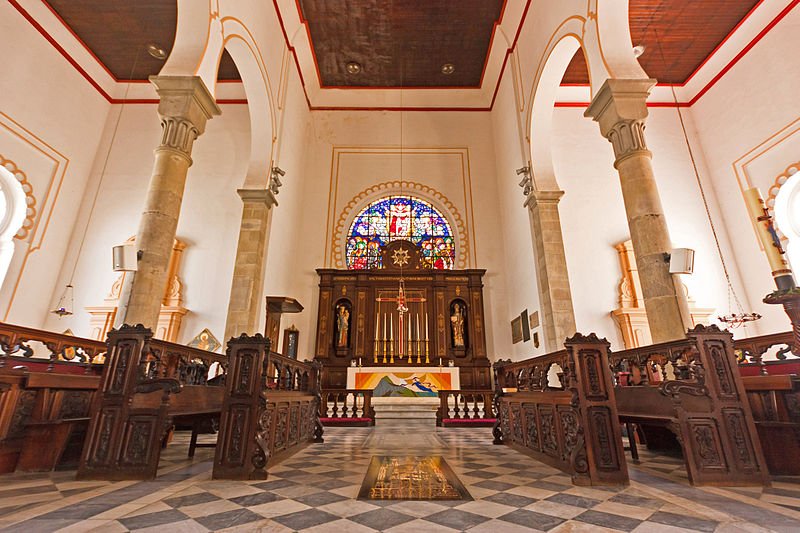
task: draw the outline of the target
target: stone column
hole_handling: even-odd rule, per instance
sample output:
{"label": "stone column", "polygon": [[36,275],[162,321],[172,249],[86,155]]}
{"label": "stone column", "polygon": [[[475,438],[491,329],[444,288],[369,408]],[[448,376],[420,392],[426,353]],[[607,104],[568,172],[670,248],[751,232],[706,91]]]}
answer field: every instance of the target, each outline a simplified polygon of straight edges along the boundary
{"label": "stone column", "polygon": [[156,87],[160,100],[158,108],[162,129],[161,141],[155,152],[155,160],[144,209],[137,233],[136,244],[139,256],[138,270],[125,278],[115,324],[141,324],[150,328],[156,328],[159,313],[167,281],[168,267],[178,222],[188,169],[192,165],[191,153],[194,140],[204,132],[207,120],[221,113],[214,99],[200,78],[195,76],[151,76],[150,80]]}
{"label": "stone column", "polygon": [[576,327],[558,207],[558,203],[564,192],[559,190],[551,191],[540,191],[529,189],[525,205],[528,209],[534,248],[540,307],[542,316],[541,321],[544,337],[544,346],[547,353],[562,349],[564,341],[576,333]]}
{"label": "stone column", "polygon": [[669,273],[669,265],[664,255],[670,252],[672,246],[651,163],[652,154],[647,148],[645,140],[645,120],[648,115],[646,100],[657,80],[649,79],[608,79],[595,96],[585,115],[598,121],[602,135],[611,142],[616,158],[614,166],[618,170],[627,217],[653,342],[658,343],[683,338],[691,324],[686,294],[678,276]]}
{"label": "stone column", "polygon": [[[238,337],[242,334],[252,335],[261,329],[257,323],[260,306],[264,305],[262,298],[267,243],[272,215],[272,207],[277,205],[274,193],[267,189],[238,189],[238,193],[243,200],[243,210],[236,255],[224,338]],[[273,349],[279,349],[276,345]]]}

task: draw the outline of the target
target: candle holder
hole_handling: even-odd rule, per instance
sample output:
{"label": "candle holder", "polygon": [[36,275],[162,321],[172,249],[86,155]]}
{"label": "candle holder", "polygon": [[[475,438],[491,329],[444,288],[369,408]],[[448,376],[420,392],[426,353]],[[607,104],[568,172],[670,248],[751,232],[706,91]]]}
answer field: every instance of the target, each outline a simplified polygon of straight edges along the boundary
{"label": "candle holder", "polygon": [[425,344],[425,362],[426,364],[430,364],[429,353],[429,343],[426,339]]}

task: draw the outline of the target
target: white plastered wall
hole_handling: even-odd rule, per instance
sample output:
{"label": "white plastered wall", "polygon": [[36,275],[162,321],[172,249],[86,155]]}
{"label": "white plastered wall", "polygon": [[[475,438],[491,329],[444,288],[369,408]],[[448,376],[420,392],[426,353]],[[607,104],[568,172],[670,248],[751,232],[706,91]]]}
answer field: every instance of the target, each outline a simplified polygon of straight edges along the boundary
{"label": "white plastered wall", "polygon": [[[304,152],[307,162],[303,183],[302,210],[297,221],[299,233],[291,260],[293,264],[294,294],[307,308],[295,322],[302,332],[315,332],[319,281],[315,268],[332,265],[329,242],[332,229],[329,220],[336,220],[348,202],[359,193],[377,184],[398,179],[400,175],[400,159],[396,152],[400,146],[400,113],[379,111],[311,111],[311,130]],[[495,188],[495,166],[490,113],[484,112],[404,112],[402,117],[403,139],[403,180],[432,186],[449,199],[464,219],[473,220],[468,229],[474,260],[468,266],[486,269],[484,294],[487,323],[487,342],[490,353],[506,353],[510,345],[500,326],[506,321],[505,283],[502,278],[504,250],[497,213],[499,209]],[[300,333],[300,353],[312,353],[314,346],[313,335]],[[467,154],[469,185],[464,186],[460,154]],[[333,154],[342,149],[353,153],[341,158],[340,166],[334,164]],[[384,149],[391,154],[372,153]],[[433,152],[420,156],[419,151]],[[270,255],[274,253],[271,242]]]}
{"label": "white plastered wall", "polygon": [[[0,297],[0,320],[33,327],[43,327],[65,283],[59,276],[75,222],[79,215],[86,184],[97,150],[110,104],[7,1],[0,4],[0,55],[3,59],[3,73],[0,77],[0,155],[25,175],[33,190],[37,215],[30,237],[16,242],[16,249]],[[56,322],[49,324],[50,329],[61,332],[68,325]]]}
{"label": "white plastered wall", "polygon": [[737,330],[736,334],[749,336],[789,330],[790,324],[781,307],[764,304],[762,298],[775,289],[768,264],[747,214],[741,190],[751,186],[758,187],[766,199],[776,179],[791,165],[800,161],[800,104],[797,97],[797,88],[800,84],[800,60],[797,55],[787,52],[800,48],[800,10],[795,8],[773,28],[690,109],[707,167],[707,178],[712,182],[719,201],[721,217],[731,236],[732,262],[740,271],[744,287],[737,285],[739,295],[746,312],[758,312],[765,317],[745,331]]}
{"label": "white plastered wall", "polygon": [[[191,311],[184,319],[180,341],[185,343],[207,326],[219,338],[223,333],[241,212],[241,201],[236,192],[245,177],[249,155],[249,120],[246,105],[222,105],[222,114],[209,122],[205,132],[195,143],[176,236],[186,244],[179,276],[183,283],[184,306]],[[110,116],[81,209],[85,215],[73,236],[65,264],[73,265],[84,228],[88,225],[84,247],[78,260],[75,281],[75,316],[62,319],[52,318],[46,324],[47,329],[70,327],[76,335],[90,335],[88,306],[102,306],[118,274],[111,270],[111,248],[123,242],[136,233],[152,170],[153,152],[160,135],[160,121],[154,104],[115,106]],[[115,143],[107,152],[119,112],[122,112]],[[94,194],[98,199],[90,222],[86,220]],[[108,161],[100,179],[107,153]]]}

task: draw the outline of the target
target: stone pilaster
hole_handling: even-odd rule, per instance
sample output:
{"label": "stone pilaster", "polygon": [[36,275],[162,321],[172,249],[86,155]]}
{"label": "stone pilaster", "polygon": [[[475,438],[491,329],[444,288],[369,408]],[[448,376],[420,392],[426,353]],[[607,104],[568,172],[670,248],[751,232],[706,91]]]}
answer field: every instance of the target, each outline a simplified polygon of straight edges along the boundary
{"label": "stone pilaster", "polygon": [[585,114],[599,123],[601,132],[612,144],[616,158],[614,166],[618,170],[629,227],[643,292],[645,306],[653,340],[656,343],[683,338],[691,325],[687,299],[679,278],[669,273],[669,266],[665,258],[672,246],[651,163],[652,154],[647,148],[645,136],[645,121],[648,115],[646,100],[657,80],[647,79],[609,79],[599,90]]}
{"label": "stone pilaster", "polygon": [[119,309],[116,318],[116,324],[140,324],[152,328],[156,327],[167,280],[169,264],[188,171],[192,163],[191,157],[193,142],[204,132],[207,120],[221,113],[214,99],[200,78],[195,76],[151,76],[150,81],[155,85],[160,99],[158,111],[161,120],[162,134],[159,146],[155,149],[155,160],[144,209],[139,225],[136,242],[139,258],[137,271],[126,277],[121,293]]}
{"label": "stone pilaster", "polygon": [[272,214],[272,207],[277,205],[274,192],[269,189],[239,189],[238,192],[243,202],[243,210],[234,268],[230,299],[228,308],[224,338],[237,337],[242,334],[254,335],[260,328],[257,322],[260,306],[263,305],[262,297],[267,245]]}
{"label": "stone pilaster", "polygon": [[576,327],[558,207],[559,200],[563,195],[564,191],[539,191],[529,188],[525,205],[528,209],[534,247],[534,251],[545,348],[548,353],[561,349],[565,340],[575,334]]}

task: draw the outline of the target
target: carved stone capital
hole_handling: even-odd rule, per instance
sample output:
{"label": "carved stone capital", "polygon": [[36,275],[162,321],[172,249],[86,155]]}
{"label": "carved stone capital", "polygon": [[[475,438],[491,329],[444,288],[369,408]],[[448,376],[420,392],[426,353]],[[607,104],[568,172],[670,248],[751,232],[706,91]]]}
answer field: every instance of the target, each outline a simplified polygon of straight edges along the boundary
{"label": "carved stone capital", "polygon": [[540,205],[557,205],[564,194],[564,191],[558,190],[532,190],[528,196],[524,205],[530,209],[536,208]]}
{"label": "carved stone capital", "polygon": [[650,155],[646,145],[644,134],[645,123],[648,113],[646,102],[652,88],[657,81],[653,79],[608,79],[596,94],[585,113],[586,117],[593,118],[600,126],[601,134],[611,142],[614,149],[617,163],[628,156],[639,153]]}
{"label": "carved stone capital", "polygon": [[269,189],[237,189],[237,192],[244,203],[255,203],[259,204],[263,203],[268,208],[279,205],[274,195]]}
{"label": "carved stone capital", "polygon": [[193,141],[204,132],[207,120],[221,113],[214,98],[199,76],[150,76],[150,80],[156,88],[159,98],[158,112],[161,119],[162,129],[162,136],[159,149],[173,150],[190,160]]}

